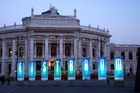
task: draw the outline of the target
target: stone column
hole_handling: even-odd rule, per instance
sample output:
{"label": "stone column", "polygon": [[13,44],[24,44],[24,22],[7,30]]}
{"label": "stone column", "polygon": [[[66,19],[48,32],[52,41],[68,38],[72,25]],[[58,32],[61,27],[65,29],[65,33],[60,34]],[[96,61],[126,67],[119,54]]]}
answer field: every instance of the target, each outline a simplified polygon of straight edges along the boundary
{"label": "stone column", "polygon": [[38,43],[34,42],[34,56],[36,59],[37,55],[37,44]]}
{"label": "stone column", "polygon": [[92,38],[89,43],[89,51],[90,63],[90,71],[92,74],[93,70],[93,58],[92,53],[93,55],[92,46]]}
{"label": "stone column", "polygon": [[[78,45],[79,49],[78,51],[79,55],[79,61],[78,66],[82,66],[81,57],[82,59],[82,50],[81,46],[82,48],[81,39],[79,37],[79,47]],[[80,70],[83,68],[77,67],[81,69]]]}
{"label": "stone column", "polygon": [[51,58],[51,42],[48,41],[48,58]]}
{"label": "stone column", "polygon": [[128,61],[129,59],[129,52],[127,51],[125,51],[125,60]]}
{"label": "stone column", "polygon": [[3,38],[2,45],[2,63],[1,74],[5,74],[5,53],[6,53],[5,49],[6,45],[5,44],[5,40]]}
{"label": "stone column", "polygon": [[60,53],[61,65],[62,68],[63,66],[63,41],[62,37],[60,37],[60,41],[59,46],[60,50],[59,48],[60,52],[58,53]]}
{"label": "stone column", "polygon": [[101,54],[100,53],[101,48],[100,50],[101,47],[100,44],[101,46],[100,41],[98,41],[98,56],[99,58]]}
{"label": "stone column", "polygon": [[[12,44],[12,59],[11,72],[10,76],[13,77],[15,77],[15,72],[16,62],[17,64],[16,59],[16,54],[15,56],[16,48],[16,43],[15,39],[13,39]],[[17,50],[17,52],[18,52],[18,51]]]}
{"label": "stone column", "polygon": [[64,51],[64,58],[66,58],[65,53],[65,41],[64,43],[64,49],[63,47]]}
{"label": "stone column", "polygon": [[108,60],[112,60],[110,58],[110,45],[107,45],[106,51],[106,55]]}
{"label": "stone column", "polygon": [[25,48],[24,51],[25,49],[24,53],[25,52],[24,54],[25,58],[25,67],[24,72],[25,70],[25,76],[28,76],[28,42],[26,38],[25,39],[25,46],[24,44]]}
{"label": "stone column", "polygon": [[33,60],[34,50],[34,40],[31,36],[30,41],[30,60]]}
{"label": "stone column", "polygon": [[106,51],[107,47],[106,49],[106,44],[104,44],[104,57],[108,57],[106,55]]}
{"label": "stone column", "polygon": [[60,45],[60,43],[58,48],[58,42],[56,42],[57,44],[56,49],[57,47],[56,52],[57,50],[57,56],[56,54],[57,58],[60,57],[59,51]]}
{"label": "stone column", "polygon": [[134,61],[136,61],[136,50],[133,50],[132,55],[133,62]]}
{"label": "stone column", "polygon": [[[78,66],[77,61],[78,63],[77,58],[77,37],[75,37],[74,40],[74,52],[75,64],[75,68],[79,67]],[[76,70],[77,70],[77,69],[76,68]]]}
{"label": "stone column", "polygon": [[45,41],[45,59],[48,60],[48,38],[46,38]]}
{"label": "stone column", "polygon": [[45,48],[45,42],[43,42],[42,45],[42,58],[46,57],[45,56],[45,50],[44,52]]}

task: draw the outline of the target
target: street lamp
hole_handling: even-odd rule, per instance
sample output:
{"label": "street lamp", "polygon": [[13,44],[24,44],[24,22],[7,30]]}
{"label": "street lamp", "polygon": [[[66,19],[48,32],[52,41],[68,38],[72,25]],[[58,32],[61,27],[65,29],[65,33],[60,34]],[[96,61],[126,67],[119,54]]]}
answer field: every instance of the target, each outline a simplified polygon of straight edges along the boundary
{"label": "street lamp", "polygon": [[101,45],[100,48],[101,46],[100,51],[100,56],[103,57],[103,52],[102,48],[103,50],[102,43],[102,39],[101,41]]}
{"label": "street lamp", "polygon": [[17,81],[17,69],[18,57],[18,36],[17,39],[17,47],[16,45],[17,49],[15,55],[17,55],[16,67],[15,68],[16,79]]}

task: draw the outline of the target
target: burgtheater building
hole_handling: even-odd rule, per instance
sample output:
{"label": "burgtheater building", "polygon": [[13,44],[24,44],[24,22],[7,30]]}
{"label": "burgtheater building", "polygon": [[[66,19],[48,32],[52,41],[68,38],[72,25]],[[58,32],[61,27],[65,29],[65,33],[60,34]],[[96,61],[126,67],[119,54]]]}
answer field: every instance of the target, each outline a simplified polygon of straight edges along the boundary
{"label": "burgtheater building", "polygon": [[121,56],[123,57],[124,67],[124,73],[125,75],[129,74],[136,75],[137,60],[136,56],[137,52],[137,48],[140,47],[140,45],[122,45],[111,43],[110,42],[111,34],[110,36],[109,30],[97,28],[89,26],[84,26],[80,25],[80,20],[76,18],[76,8],[74,11],[74,15],[70,16],[60,15],[56,9],[55,7],[51,7],[49,10],[44,12],[39,15],[35,15],[34,13],[34,9],[31,9],[31,15],[30,17],[26,17],[22,19],[22,24],[20,25],[15,24],[11,26],[9,26],[3,25],[5,26],[0,28],[0,74],[3,75],[3,74],[8,75],[8,74],[12,77],[16,77],[17,62],[19,61],[23,61],[25,65],[24,74],[26,76],[28,76],[29,68],[29,61],[31,60],[35,60],[36,62],[36,75],[40,75],[41,71],[41,60],[48,60],[49,64],[49,74],[53,74],[54,66],[54,60],[57,59],[61,59],[61,66],[62,74],[67,74],[67,62],[68,58],[75,58],[75,65],[76,74],[81,74],[82,72],[82,58],[85,57],[89,57],[90,59],[90,70],[91,74],[98,74],[98,57],[106,57],[107,61],[107,73],[114,73],[114,57]]}

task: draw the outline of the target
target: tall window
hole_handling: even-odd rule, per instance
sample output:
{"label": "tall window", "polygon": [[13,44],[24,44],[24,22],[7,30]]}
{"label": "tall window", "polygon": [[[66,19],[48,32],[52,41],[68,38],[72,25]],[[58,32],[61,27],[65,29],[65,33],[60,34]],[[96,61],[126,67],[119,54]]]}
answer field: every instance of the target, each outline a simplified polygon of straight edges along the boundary
{"label": "tall window", "polygon": [[8,67],[8,75],[10,75],[11,71],[11,64],[9,64]]}
{"label": "tall window", "polygon": [[111,70],[114,70],[114,64],[111,64]]}
{"label": "tall window", "polygon": [[8,52],[8,56],[11,57],[12,55],[12,48],[10,47]]}
{"label": "tall window", "polygon": [[92,56],[95,57],[95,49],[93,47],[92,52]]}
{"label": "tall window", "polygon": [[19,57],[23,57],[23,47],[20,47],[19,50]]}
{"label": "tall window", "polygon": [[36,71],[39,71],[40,73],[41,69],[41,61],[36,61]]}
{"label": "tall window", "polygon": [[0,75],[1,73],[1,63],[0,65]]}
{"label": "tall window", "polygon": [[82,56],[85,57],[86,57],[86,50],[85,46],[82,50]]}
{"label": "tall window", "polygon": [[69,62],[65,61],[65,69],[67,72],[68,68],[68,63]]}
{"label": "tall window", "polygon": [[132,60],[132,52],[129,52],[129,60]]}
{"label": "tall window", "polygon": [[138,52],[136,52],[136,59],[138,59]]}
{"label": "tall window", "polygon": [[96,66],[94,62],[93,65],[93,70],[96,70]]}
{"label": "tall window", "polygon": [[111,52],[110,55],[111,60],[115,59],[114,58],[114,52]]}
{"label": "tall window", "polygon": [[2,57],[2,48],[0,48],[0,57]]}
{"label": "tall window", "polygon": [[125,52],[121,52],[121,56],[122,56],[124,60],[125,58]]}
{"label": "tall window", "polygon": [[133,71],[132,67],[130,67],[130,73],[134,72]]}
{"label": "tall window", "polygon": [[42,56],[42,46],[38,46],[37,49],[37,56]]}
{"label": "tall window", "polygon": [[65,56],[70,56],[70,47],[66,47],[65,50]]}
{"label": "tall window", "polygon": [[56,53],[56,47],[51,47],[51,56],[56,56],[57,51]]}

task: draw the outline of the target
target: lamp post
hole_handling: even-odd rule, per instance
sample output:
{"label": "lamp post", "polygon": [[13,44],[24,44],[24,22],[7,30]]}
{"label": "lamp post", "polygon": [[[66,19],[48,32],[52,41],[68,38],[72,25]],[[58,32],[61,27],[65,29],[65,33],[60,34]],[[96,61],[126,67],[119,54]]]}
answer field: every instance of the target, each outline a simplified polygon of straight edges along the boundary
{"label": "lamp post", "polygon": [[17,69],[18,57],[18,36],[17,39],[17,47],[16,45],[17,49],[16,52],[17,58],[15,71],[16,77],[16,81],[17,79]]}
{"label": "lamp post", "polygon": [[102,48],[103,50],[102,43],[102,39],[101,41],[100,52],[100,56],[103,57],[103,51]]}

